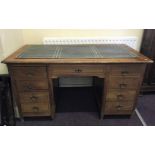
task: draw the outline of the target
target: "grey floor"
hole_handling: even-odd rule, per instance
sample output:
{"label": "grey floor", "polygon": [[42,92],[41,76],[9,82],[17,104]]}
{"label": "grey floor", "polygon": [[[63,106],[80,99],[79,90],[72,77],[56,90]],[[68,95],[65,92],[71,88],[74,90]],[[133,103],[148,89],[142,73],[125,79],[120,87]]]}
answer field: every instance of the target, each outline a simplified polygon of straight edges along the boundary
{"label": "grey floor", "polygon": [[22,126],[141,126],[142,124],[135,112],[131,118],[107,118],[100,120],[98,117],[97,113],[93,112],[66,112],[64,113],[57,113],[54,120],[50,120],[49,118],[40,118],[36,119],[28,118],[23,122],[18,121],[17,124],[17,125]]}
{"label": "grey floor", "polygon": [[[40,118],[28,118],[24,119],[24,122],[18,121],[16,123],[17,126],[141,126],[146,125],[150,126],[155,125],[155,94],[147,95],[140,96],[138,100],[138,105],[137,107],[138,115],[135,111],[131,117],[125,116],[121,116],[113,117],[115,116],[107,117],[103,118],[105,119],[99,119],[97,107],[94,101],[93,95],[90,93],[92,93],[90,89],[86,91],[85,89],[77,90],[79,89],[65,91],[67,90],[65,89],[60,92],[60,98],[56,115],[55,114],[55,119],[51,120],[51,119],[47,117],[45,119],[44,117]],[[84,102],[81,102],[81,98],[82,100]]]}
{"label": "grey floor", "polygon": [[137,108],[142,117],[146,124],[146,125],[153,126],[155,125],[155,94],[146,94],[148,95],[144,95],[140,97],[139,96],[138,104]]}

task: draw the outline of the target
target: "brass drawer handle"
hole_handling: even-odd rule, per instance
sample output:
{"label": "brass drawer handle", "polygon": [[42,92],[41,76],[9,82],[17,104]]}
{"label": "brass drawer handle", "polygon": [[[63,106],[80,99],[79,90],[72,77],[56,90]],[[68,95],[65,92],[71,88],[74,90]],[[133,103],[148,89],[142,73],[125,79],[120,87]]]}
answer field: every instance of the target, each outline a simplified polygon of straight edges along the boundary
{"label": "brass drawer handle", "polygon": [[31,85],[27,85],[26,84],[25,89],[32,90],[33,87]]}
{"label": "brass drawer handle", "polygon": [[123,75],[126,75],[130,73],[127,71],[121,71],[122,76]]}
{"label": "brass drawer handle", "polygon": [[39,108],[37,107],[33,107],[32,110],[33,108],[33,112],[39,112]]}
{"label": "brass drawer handle", "polygon": [[34,74],[30,72],[29,73],[28,71],[27,76],[30,77],[34,76]]}
{"label": "brass drawer handle", "polygon": [[75,72],[78,73],[82,72],[82,70],[80,69],[75,69]]}
{"label": "brass drawer handle", "polygon": [[123,90],[123,88],[127,88],[127,84],[121,84],[119,85],[121,89],[122,88]]}
{"label": "brass drawer handle", "polygon": [[37,101],[38,97],[34,96],[33,96],[29,98],[31,99],[30,100],[34,103]]}
{"label": "brass drawer handle", "polygon": [[119,100],[123,100],[124,96],[122,95],[117,95],[117,99]]}
{"label": "brass drawer handle", "polygon": [[124,106],[119,105],[115,107],[118,109],[116,110],[122,110],[120,109]]}

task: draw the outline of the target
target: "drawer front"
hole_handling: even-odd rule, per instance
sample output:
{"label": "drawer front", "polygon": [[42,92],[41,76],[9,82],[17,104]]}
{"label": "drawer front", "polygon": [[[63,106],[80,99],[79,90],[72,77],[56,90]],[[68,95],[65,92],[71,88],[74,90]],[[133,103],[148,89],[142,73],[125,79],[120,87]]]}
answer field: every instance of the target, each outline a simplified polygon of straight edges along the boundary
{"label": "drawer front", "polygon": [[14,67],[10,68],[13,70],[11,70],[14,77],[14,78],[23,80],[26,79],[24,80],[31,79],[36,79],[47,78],[46,67],[39,67],[35,66],[37,67]]}
{"label": "drawer front", "polygon": [[138,64],[129,64],[119,65],[115,64],[117,65],[111,65],[110,68],[111,71],[110,72],[111,75],[119,75],[124,76],[137,75],[141,75],[139,74],[143,73],[144,69],[144,65]]}
{"label": "drawer front", "polygon": [[19,93],[19,99],[21,104],[30,104],[35,105],[42,104],[46,105],[44,104],[49,104],[50,102],[49,97],[49,93],[47,92],[28,92],[24,93]]}
{"label": "drawer front", "polygon": [[115,89],[114,90],[112,89],[108,91],[107,94],[106,100],[109,101],[133,101],[135,99],[136,95],[136,91],[134,90],[130,90],[126,91],[122,90],[123,91]]}
{"label": "drawer front", "polygon": [[104,113],[106,114],[110,114],[108,115],[113,114],[131,114],[133,109],[134,102],[130,101],[126,101],[122,102],[123,101],[118,102],[114,101],[116,102],[108,102],[106,103]]}
{"label": "drawer front", "polygon": [[42,80],[28,81],[22,81],[18,80],[17,82],[16,80],[16,83],[18,91],[22,91],[20,92],[24,91],[28,91],[41,90],[47,90],[48,88],[48,81],[46,80]]}
{"label": "drawer front", "polygon": [[109,78],[109,82],[108,86],[109,88],[120,89],[134,89],[138,88],[140,81],[139,82],[139,77],[129,77],[115,76],[110,76]]}
{"label": "drawer front", "polygon": [[86,74],[103,74],[105,70],[105,66],[93,65],[51,65],[49,68],[49,74],[51,75],[55,74],[53,75],[63,75],[61,74],[65,75],[63,74],[71,75]]}
{"label": "drawer front", "polygon": [[35,105],[25,104],[21,104],[21,109],[23,113],[40,113],[49,112],[50,110],[49,105],[47,104],[41,104]]}
{"label": "drawer front", "polygon": [[31,117],[44,116],[42,117],[47,116],[51,116],[51,115],[50,111],[45,111],[47,112],[34,112],[36,113],[32,112],[22,112],[22,116],[25,117]]}

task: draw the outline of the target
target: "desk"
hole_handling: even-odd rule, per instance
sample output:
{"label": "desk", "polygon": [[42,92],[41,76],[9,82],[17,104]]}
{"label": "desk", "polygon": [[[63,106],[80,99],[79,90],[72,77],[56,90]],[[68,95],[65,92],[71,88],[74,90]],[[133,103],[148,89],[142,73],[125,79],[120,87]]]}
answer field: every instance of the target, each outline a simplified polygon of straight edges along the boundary
{"label": "desk", "polygon": [[104,79],[103,91],[99,105],[100,111],[100,116],[102,119],[104,115],[131,115],[134,110],[136,106],[137,100],[145,69],[147,63],[152,63],[153,61],[131,48],[125,45],[52,45],[27,45],[22,47],[3,61],[3,63],[6,63],[11,77],[13,93],[15,103],[17,103],[21,117],[38,116],[50,116],[54,119],[56,105],[55,103],[53,87],[53,79],[56,79],[60,77],[85,77],[89,76]]}

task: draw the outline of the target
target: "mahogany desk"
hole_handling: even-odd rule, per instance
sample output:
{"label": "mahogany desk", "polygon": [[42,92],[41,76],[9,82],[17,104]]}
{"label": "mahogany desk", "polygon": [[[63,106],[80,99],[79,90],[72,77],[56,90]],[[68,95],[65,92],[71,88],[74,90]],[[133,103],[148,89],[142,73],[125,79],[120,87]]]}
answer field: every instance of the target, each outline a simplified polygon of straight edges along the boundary
{"label": "mahogany desk", "polygon": [[54,79],[61,77],[87,77],[87,76],[104,79],[103,92],[99,101],[100,115],[101,119],[105,115],[131,115],[134,110],[136,106],[137,100],[145,69],[147,63],[152,63],[152,60],[151,60],[133,49],[125,45],[116,45],[109,45],[25,45],[3,61],[3,63],[7,64],[10,75],[11,76],[13,93],[15,102],[18,106],[21,118],[25,117],[34,116],[50,116],[54,119],[55,110],[56,106],[54,97],[53,84]]}

